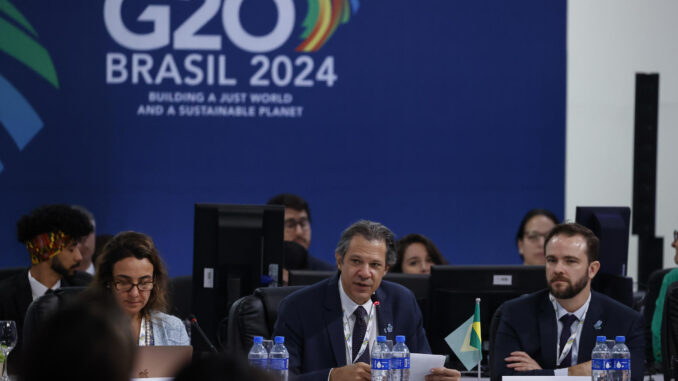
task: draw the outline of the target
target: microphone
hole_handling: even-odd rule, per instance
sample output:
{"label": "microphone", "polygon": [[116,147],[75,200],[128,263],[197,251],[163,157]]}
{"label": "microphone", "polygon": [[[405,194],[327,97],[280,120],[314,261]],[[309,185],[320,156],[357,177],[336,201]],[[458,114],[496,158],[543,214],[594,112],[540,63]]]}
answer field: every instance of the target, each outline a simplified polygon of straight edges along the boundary
{"label": "microphone", "polygon": [[376,293],[373,293],[370,298],[371,298],[372,301],[374,306],[377,307],[381,306],[380,305],[380,302],[377,296],[376,297]]}
{"label": "microphone", "polygon": [[202,337],[203,339],[208,345],[211,352],[215,353],[219,352],[217,350],[204,332],[199,325],[196,316],[192,314],[190,315],[189,316],[189,320],[191,324],[199,333]]}

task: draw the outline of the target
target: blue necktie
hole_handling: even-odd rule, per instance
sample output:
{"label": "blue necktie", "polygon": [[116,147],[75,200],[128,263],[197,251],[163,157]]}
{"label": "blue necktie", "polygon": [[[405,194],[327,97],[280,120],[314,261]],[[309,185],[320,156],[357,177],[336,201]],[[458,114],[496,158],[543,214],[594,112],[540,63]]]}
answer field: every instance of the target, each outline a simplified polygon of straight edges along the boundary
{"label": "blue necktie", "polygon": [[[560,348],[561,353],[571,335],[571,326],[575,320],[577,320],[576,316],[572,314],[566,314],[560,318],[561,323],[562,321],[563,326],[560,337]],[[559,365],[562,368],[571,366],[572,348],[571,348],[567,355]]]}
{"label": "blue necktie", "polygon": [[[358,353],[363,342],[364,341],[367,328],[367,325],[364,318],[366,314],[366,310],[362,306],[358,306],[354,312],[355,320],[353,331],[352,348],[352,361]],[[369,343],[365,350],[360,357],[356,362],[360,362],[369,363]]]}

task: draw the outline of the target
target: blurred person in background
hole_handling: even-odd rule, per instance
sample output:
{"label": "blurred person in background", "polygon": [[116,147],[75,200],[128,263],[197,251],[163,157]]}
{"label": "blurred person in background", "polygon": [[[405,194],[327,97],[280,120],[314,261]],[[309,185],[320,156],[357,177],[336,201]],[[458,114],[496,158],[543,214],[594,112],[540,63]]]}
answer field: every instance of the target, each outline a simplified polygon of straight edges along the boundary
{"label": "blurred person in background", "polygon": [[396,250],[397,257],[395,265],[391,267],[390,271],[396,273],[425,274],[430,274],[432,265],[448,264],[438,249],[432,241],[426,237],[420,234],[413,233],[403,237],[396,243]]}
{"label": "blurred person in background", "polygon": [[82,239],[80,247],[80,252],[82,256],[82,260],[78,270],[86,272],[91,275],[94,275],[95,268],[93,261],[93,255],[95,251],[96,243],[95,236],[96,238],[96,223],[94,215],[90,211],[83,207],[78,205],[73,205],[72,207],[87,216],[93,228],[92,232]]}
{"label": "blurred person in background", "polygon": [[545,209],[532,209],[523,217],[516,235],[516,243],[519,253],[524,265],[545,265],[544,246],[544,240],[548,233],[559,223],[557,218],[553,212]]}

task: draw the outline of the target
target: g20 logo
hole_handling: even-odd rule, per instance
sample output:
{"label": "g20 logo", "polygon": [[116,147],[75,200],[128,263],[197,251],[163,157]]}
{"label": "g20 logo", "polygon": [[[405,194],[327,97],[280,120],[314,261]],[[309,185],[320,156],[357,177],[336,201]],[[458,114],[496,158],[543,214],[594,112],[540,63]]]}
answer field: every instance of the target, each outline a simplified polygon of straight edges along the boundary
{"label": "g20 logo", "polygon": [[[287,41],[294,28],[295,14],[294,4],[292,0],[273,0],[276,6],[278,15],[276,23],[272,31],[265,36],[253,36],[243,28],[240,18],[240,8],[244,0],[224,0],[221,15],[224,31],[231,41],[242,50],[253,53],[262,53],[269,52],[278,48]],[[119,44],[131,50],[152,50],[167,47],[170,43],[170,5],[148,5],[143,12],[139,15],[138,20],[153,23],[153,32],[146,34],[139,34],[131,31],[122,23],[121,13],[123,0],[107,0],[104,5],[104,21],[111,37]],[[217,15],[221,4],[221,0],[207,0],[173,32],[172,47],[176,50],[222,50],[222,35],[199,35],[198,31]]]}
{"label": "g20 logo", "polygon": [[[168,53],[164,56],[160,65],[155,65],[154,57],[146,53],[132,53],[129,57],[122,53],[108,53],[107,58],[107,83],[116,84],[129,81],[133,83],[159,84],[168,79],[178,85],[194,86],[200,84],[227,86],[235,86],[238,82],[236,77],[229,77],[226,73],[226,56],[217,52],[222,52],[224,35],[218,34],[203,34],[198,32],[213,19],[220,17],[225,36],[237,47],[243,51],[256,54],[249,63],[254,69],[249,81],[250,86],[289,86],[309,87],[320,81],[331,87],[337,79],[334,69],[334,57],[326,56],[316,70],[314,57],[301,55],[293,59],[286,55],[277,55],[271,59],[262,53],[268,53],[280,48],[289,40],[295,28],[296,10],[293,0],[272,0],[276,9],[276,21],[271,31],[261,36],[253,35],[246,30],[240,17],[243,0],[207,0],[173,30],[170,24],[171,6],[155,4],[147,5],[137,17],[137,21],[153,24],[149,33],[136,33],[125,25],[122,15],[123,0],[106,0],[104,4],[104,22],[111,38],[121,46],[136,52],[145,52],[169,47],[178,52],[193,52],[184,57],[182,73],[175,61],[175,57]],[[303,31],[300,36],[301,41],[295,50],[299,52],[315,52],[327,42],[340,24],[347,23],[359,7],[359,0],[308,0],[307,14],[302,23]],[[218,54],[199,54],[194,51],[214,52]]]}

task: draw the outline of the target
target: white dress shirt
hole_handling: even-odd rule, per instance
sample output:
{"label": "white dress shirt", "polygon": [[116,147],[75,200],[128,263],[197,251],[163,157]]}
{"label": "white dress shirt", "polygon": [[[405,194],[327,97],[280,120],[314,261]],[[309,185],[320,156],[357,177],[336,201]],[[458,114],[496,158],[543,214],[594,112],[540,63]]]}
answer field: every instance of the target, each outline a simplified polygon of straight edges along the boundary
{"label": "white dress shirt", "polygon": [[[42,284],[37,279],[33,278],[29,269],[28,274],[28,280],[31,288],[32,296],[32,300],[34,300],[45,294],[49,288]],[[61,280],[58,280],[51,288],[51,290],[55,290],[61,287]]]}
{"label": "white dress shirt", "polygon": [[[340,277],[339,282],[339,290],[342,309],[343,310],[348,321],[349,328],[352,333],[356,318],[353,314],[356,309],[359,305],[352,300],[345,292]],[[364,318],[367,324],[368,322],[367,330],[367,334],[369,338],[369,347],[364,350],[366,351],[371,350],[376,340],[377,332],[378,329],[376,311],[374,311],[375,316],[371,324],[369,321],[369,317],[374,307],[372,301],[369,300],[361,306],[367,311]],[[347,344],[344,340],[345,345],[347,364],[352,364],[352,345],[353,335],[351,335],[351,340]]]}
{"label": "white dress shirt", "polygon": [[[578,357],[578,348],[585,316],[589,306],[591,298],[591,294],[589,294],[587,301],[576,311],[571,313],[577,317],[577,322],[573,323],[570,328],[570,335],[576,331],[575,340],[571,348],[571,364],[576,366]],[[549,295],[550,298],[554,306],[556,314],[557,328],[557,332],[556,343],[558,343],[563,328],[563,324],[560,320],[561,317],[567,314],[571,314],[565,308],[561,306],[553,296]],[[567,368],[554,369],[554,376],[567,376],[568,374]],[[557,359],[560,355],[560,353],[556,353]]]}

